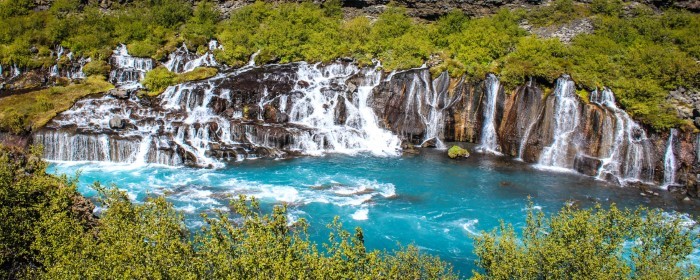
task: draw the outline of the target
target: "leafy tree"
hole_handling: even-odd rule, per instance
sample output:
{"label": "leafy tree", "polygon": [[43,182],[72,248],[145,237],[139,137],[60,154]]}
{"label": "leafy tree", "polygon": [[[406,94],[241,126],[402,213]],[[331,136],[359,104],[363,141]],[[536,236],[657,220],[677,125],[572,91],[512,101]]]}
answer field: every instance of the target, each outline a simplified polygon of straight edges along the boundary
{"label": "leafy tree", "polygon": [[511,225],[502,224],[498,229],[476,237],[475,244],[475,252],[479,258],[477,262],[480,270],[475,272],[474,279],[675,279],[691,279],[699,275],[695,267],[684,260],[692,252],[694,240],[699,236],[692,227],[688,228],[680,217],[669,217],[659,210],[648,210],[641,208],[634,210],[620,210],[614,204],[608,210],[598,206],[590,209],[580,210],[568,205],[558,213],[549,218],[545,218],[542,212],[535,213],[530,206],[525,227],[519,236]]}

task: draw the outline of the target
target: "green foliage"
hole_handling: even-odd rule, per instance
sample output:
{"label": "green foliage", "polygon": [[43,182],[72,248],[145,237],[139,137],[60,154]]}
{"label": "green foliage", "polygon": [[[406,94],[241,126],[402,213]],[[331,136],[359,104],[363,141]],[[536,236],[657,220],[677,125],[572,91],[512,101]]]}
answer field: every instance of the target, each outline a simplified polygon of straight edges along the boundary
{"label": "green foliage", "polygon": [[477,264],[482,270],[475,272],[474,279],[672,279],[693,279],[700,275],[694,266],[686,262],[685,257],[693,251],[693,241],[698,238],[697,233],[683,225],[682,218],[672,218],[663,214],[660,210],[649,211],[641,207],[634,211],[618,209],[613,205],[608,209],[602,209],[599,205],[591,209],[580,210],[568,205],[558,213],[547,219],[542,212],[535,213],[530,207],[525,228],[520,236],[511,225],[502,224],[498,229],[476,237],[475,244],[475,252],[479,258]]}
{"label": "green foliage", "polygon": [[81,83],[64,86],[58,86],[47,89],[39,90],[27,93],[9,96],[0,99],[0,131],[8,131],[18,134],[31,131],[44,126],[48,122],[59,113],[68,109],[79,99],[88,95],[98,93],[105,92],[113,88],[113,85],[107,82],[103,76],[91,76]]}
{"label": "green foliage", "polygon": [[208,1],[202,1],[197,4],[194,10],[193,16],[189,19],[183,27],[181,32],[187,45],[194,48],[205,45],[216,35],[216,25],[219,20],[220,15],[215,5]]}
{"label": "green foliage", "polygon": [[[405,9],[390,5],[373,21],[364,16],[348,19],[342,17],[341,1],[334,0],[318,5],[305,1],[301,3],[268,3],[260,1],[233,11],[229,19],[222,21],[213,1],[197,1],[193,7],[187,0],[140,0],[117,6],[106,14],[95,5],[76,0],[57,0],[48,11],[32,12],[33,0],[0,1],[0,64],[29,68],[48,67],[55,63],[49,50],[59,43],[77,54],[92,57],[94,61],[105,61],[118,43],[126,43],[132,55],[162,59],[183,42],[192,49],[204,50],[208,41],[215,37],[225,49],[215,51],[216,59],[234,67],[244,66],[254,52],[260,51],[257,63],[306,61],[311,62],[327,62],[340,58],[351,58],[361,65],[369,65],[378,60],[385,71],[430,65],[432,74],[447,71],[454,77],[465,75],[469,81],[480,81],[488,72],[500,75],[505,86],[519,85],[531,77],[552,81],[563,73],[570,74],[582,91],[607,86],[614,91],[621,105],[639,121],[656,129],[665,129],[681,123],[665,101],[668,90],[682,86],[688,88],[700,88],[700,35],[700,15],[686,11],[671,9],[656,13],[643,4],[627,8],[629,12],[621,14],[625,3],[619,0],[595,0],[590,4],[561,0],[527,10],[500,9],[496,14],[479,18],[470,18],[456,10],[432,22],[418,22],[406,15]],[[595,28],[594,34],[578,34],[568,46],[554,40],[537,39],[518,26],[523,19],[537,26],[561,25],[573,19],[585,17],[592,21]]]}
{"label": "green foliage", "polygon": [[83,71],[86,76],[100,75],[104,77],[108,77],[111,66],[104,61],[100,60],[93,60],[83,66]]}
{"label": "green foliage", "polygon": [[453,145],[448,151],[448,156],[453,159],[460,157],[469,157],[469,153],[467,150],[456,145]]}
{"label": "green foliage", "polygon": [[[85,201],[76,191],[75,186],[72,181],[48,175],[44,171],[47,165],[41,158],[41,150],[34,149],[28,154],[16,148],[0,146],[0,277],[5,279],[22,278],[32,278],[33,271],[40,263],[37,257],[38,252],[33,245],[37,236],[42,234],[41,225],[56,216],[61,216],[74,221],[70,230],[83,230],[91,224],[88,216],[72,206]],[[65,240],[56,240],[63,243]]]}
{"label": "green foliage", "polygon": [[158,67],[146,73],[145,77],[141,83],[151,92],[155,92],[159,93],[165,90],[169,86],[175,83],[176,74],[171,72],[164,67]]}
{"label": "green foliage", "polygon": [[29,13],[34,4],[32,0],[0,0],[0,18],[8,18],[14,16],[25,15]]}
{"label": "green foliage", "polygon": [[515,51],[504,58],[504,66],[501,74],[502,82],[511,86],[524,83],[528,77],[539,77],[551,81],[555,80],[563,74],[567,73],[570,68],[569,49],[556,39],[550,39],[544,40],[533,37],[524,37],[519,41]]}
{"label": "green foliage", "polygon": [[199,67],[189,72],[179,74],[173,73],[163,67],[158,67],[146,73],[146,76],[142,82],[142,84],[148,89],[147,96],[156,96],[160,94],[169,86],[187,82],[206,79],[212,77],[218,73],[217,68],[205,67]]}
{"label": "green foliage", "polygon": [[602,14],[610,16],[619,16],[622,10],[623,6],[623,2],[620,0],[592,0],[590,8],[592,12],[598,14]]}
{"label": "green foliage", "polygon": [[363,231],[358,228],[352,233],[345,231],[337,218],[329,226],[332,232],[321,250],[309,240],[307,231],[308,225],[303,219],[291,225],[284,205],[274,207],[271,213],[263,213],[255,199],[250,200],[242,196],[230,203],[231,213],[217,211],[214,217],[202,216],[207,225],[192,233],[185,227],[183,215],[162,197],[151,198],[140,204],[133,204],[123,192],[95,184],[99,194],[98,203],[105,209],[97,220],[93,217],[88,202],[75,191],[75,181],[45,174],[46,163],[41,160],[39,150],[27,155],[21,151],[0,146],[0,250],[0,274],[3,278],[74,279],[94,278],[117,279],[127,278],[150,279],[457,279],[449,265],[435,257],[422,254],[414,245],[392,252],[370,251],[365,248]]}

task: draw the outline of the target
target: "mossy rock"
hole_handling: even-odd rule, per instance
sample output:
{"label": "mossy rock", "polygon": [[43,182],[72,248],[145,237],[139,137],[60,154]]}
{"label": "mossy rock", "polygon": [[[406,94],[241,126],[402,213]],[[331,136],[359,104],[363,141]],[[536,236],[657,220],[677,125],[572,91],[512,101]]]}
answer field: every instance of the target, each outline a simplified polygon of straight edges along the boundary
{"label": "mossy rock", "polygon": [[469,157],[470,153],[467,150],[456,145],[453,145],[448,151],[448,156],[453,159],[457,158],[464,157],[464,158]]}

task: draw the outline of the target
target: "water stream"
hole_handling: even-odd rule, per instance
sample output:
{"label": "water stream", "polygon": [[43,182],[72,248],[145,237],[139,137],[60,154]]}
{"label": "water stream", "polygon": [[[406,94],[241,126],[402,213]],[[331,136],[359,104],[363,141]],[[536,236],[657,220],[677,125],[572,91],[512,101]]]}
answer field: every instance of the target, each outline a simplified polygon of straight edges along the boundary
{"label": "water stream", "polygon": [[514,224],[517,230],[524,225],[530,196],[536,208],[548,213],[556,212],[566,203],[573,203],[581,207],[589,207],[596,203],[607,205],[614,202],[620,207],[633,207],[643,205],[698,215],[700,211],[692,204],[679,203],[670,193],[663,192],[660,197],[640,196],[637,189],[615,187],[590,177],[539,170],[530,165],[505,157],[477,154],[463,161],[449,160],[441,150],[423,149],[421,156],[375,157],[369,154],[347,155],[338,154],[319,157],[303,157],[287,160],[258,160],[232,163],[220,169],[175,168],[154,165],[135,167],[125,164],[101,163],[53,163],[49,172],[72,175],[80,169],[79,191],[88,196],[97,194],[89,186],[95,181],[119,186],[135,201],[143,201],[150,195],[165,195],[179,211],[184,211],[187,226],[195,228],[203,225],[198,214],[216,209],[228,211],[228,200],[242,194],[259,198],[268,211],[274,204],[288,203],[290,220],[303,218],[309,221],[312,240],[319,243],[327,240],[328,229],[324,226],[330,222],[338,215],[348,230],[358,226],[363,227],[367,247],[375,249],[395,249],[398,244],[414,244],[425,252],[437,255],[453,264],[464,275],[469,275],[474,266],[472,235],[497,227],[500,220]]}

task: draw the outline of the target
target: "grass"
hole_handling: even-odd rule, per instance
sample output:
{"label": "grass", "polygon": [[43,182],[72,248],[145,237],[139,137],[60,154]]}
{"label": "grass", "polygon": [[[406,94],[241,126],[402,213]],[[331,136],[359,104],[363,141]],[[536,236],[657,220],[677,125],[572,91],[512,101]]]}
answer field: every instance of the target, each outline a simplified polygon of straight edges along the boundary
{"label": "grass", "polygon": [[0,130],[13,132],[17,134],[34,130],[42,127],[46,124],[59,113],[68,109],[79,99],[92,94],[105,92],[113,88],[113,85],[109,83],[101,76],[90,76],[83,82],[79,84],[73,84],[66,86],[61,86],[30,92],[25,94],[13,95],[0,99]]}
{"label": "grass", "polygon": [[166,88],[170,86],[187,82],[206,79],[212,77],[218,73],[217,68],[207,67],[199,67],[189,72],[177,74],[170,71],[163,67],[159,67],[147,73],[145,78],[142,83],[148,90],[142,94],[150,97],[154,97],[159,95],[164,92]]}

